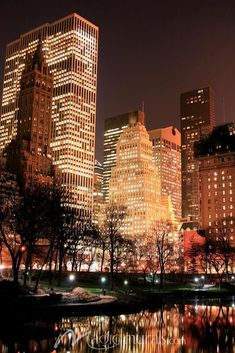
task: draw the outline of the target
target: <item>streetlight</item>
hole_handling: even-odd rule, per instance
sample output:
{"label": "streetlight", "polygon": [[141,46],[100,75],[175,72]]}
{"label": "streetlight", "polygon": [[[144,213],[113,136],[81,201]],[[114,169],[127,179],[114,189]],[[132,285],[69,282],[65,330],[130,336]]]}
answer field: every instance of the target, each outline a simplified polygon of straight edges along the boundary
{"label": "streetlight", "polygon": [[126,293],[127,295],[127,292],[128,280],[124,280],[124,285]]}
{"label": "streetlight", "polygon": [[202,274],[201,279],[204,280],[205,278],[204,274],[203,276]]}
{"label": "streetlight", "polygon": [[106,283],[106,277],[101,277],[101,283],[104,284]]}
{"label": "streetlight", "polygon": [[199,280],[197,277],[196,278],[195,276],[194,280],[197,284]]}
{"label": "streetlight", "polygon": [[70,274],[69,277],[69,279],[72,283],[75,279],[75,275],[74,274]]}
{"label": "streetlight", "polygon": [[106,277],[102,276],[100,280],[102,285],[102,290],[104,296],[106,293],[105,289]]}

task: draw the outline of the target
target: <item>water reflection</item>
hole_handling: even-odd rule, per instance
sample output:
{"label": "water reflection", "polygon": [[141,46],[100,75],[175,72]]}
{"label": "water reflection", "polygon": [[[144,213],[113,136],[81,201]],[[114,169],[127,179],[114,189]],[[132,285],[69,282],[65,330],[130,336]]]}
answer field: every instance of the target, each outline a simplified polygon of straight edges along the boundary
{"label": "water reflection", "polygon": [[114,316],[73,317],[64,317],[60,321],[49,324],[40,322],[37,323],[38,331],[43,330],[45,326],[53,331],[43,337],[28,337],[24,332],[23,337],[18,336],[10,338],[0,334],[0,352],[4,353],[19,352],[31,353],[35,352],[74,353],[112,352],[117,353],[176,353],[181,352],[185,353],[208,352],[228,353],[235,352],[235,310],[234,305],[228,305],[222,304],[210,305],[196,302],[193,304],[176,304],[169,307],[165,306],[155,312],[145,311],[134,314]]}

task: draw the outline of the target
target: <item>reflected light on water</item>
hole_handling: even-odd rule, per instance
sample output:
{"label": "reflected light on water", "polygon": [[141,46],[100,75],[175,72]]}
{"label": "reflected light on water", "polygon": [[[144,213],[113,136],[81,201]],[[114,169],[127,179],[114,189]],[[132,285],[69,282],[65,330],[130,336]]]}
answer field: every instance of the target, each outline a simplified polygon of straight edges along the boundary
{"label": "reflected light on water", "polygon": [[[15,352],[23,352],[32,353],[36,352],[49,353],[82,353],[103,352],[108,351],[116,353],[176,353],[183,352],[187,353],[198,352],[202,353],[217,352],[235,352],[234,346],[235,336],[234,318],[235,310],[233,305],[209,305],[196,303],[196,305],[175,304],[170,307],[165,306],[153,312],[148,311],[144,311],[134,314],[124,314],[116,316],[64,317],[57,322],[47,323],[52,329],[54,335],[38,339],[32,339],[29,337],[22,337],[22,343],[19,339],[13,342],[6,341],[4,337],[0,336],[0,353],[9,353],[14,346]],[[46,324],[38,322],[38,327],[46,326]],[[56,347],[54,346],[56,342],[58,343]]]}

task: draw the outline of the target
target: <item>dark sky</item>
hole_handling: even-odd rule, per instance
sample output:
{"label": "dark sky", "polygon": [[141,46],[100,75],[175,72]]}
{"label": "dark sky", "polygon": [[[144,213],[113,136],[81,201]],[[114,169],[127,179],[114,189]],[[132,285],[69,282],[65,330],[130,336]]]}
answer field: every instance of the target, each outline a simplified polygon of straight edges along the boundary
{"label": "dark sky", "polygon": [[3,75],[4,55],[6,43],[15,39],[18,35],[46,22],[53,21],[70,13],[76,12],[98,25],[100,29],[99,62],[97,116],[97,156],[100,160],[102,155],[103,127],[103,119],[107,117],[139,108],[144,100],[148,128],[155,128],[172,124],[179,126],[179,96],[181,92],[210,85],[216,92],[216,117],[217,123],[224,122],[222,100],[224,99],[225,121],[234,121],[235,107],[235,0],[229,0],[87,0],[0,0],[0,66],[1,82]]}

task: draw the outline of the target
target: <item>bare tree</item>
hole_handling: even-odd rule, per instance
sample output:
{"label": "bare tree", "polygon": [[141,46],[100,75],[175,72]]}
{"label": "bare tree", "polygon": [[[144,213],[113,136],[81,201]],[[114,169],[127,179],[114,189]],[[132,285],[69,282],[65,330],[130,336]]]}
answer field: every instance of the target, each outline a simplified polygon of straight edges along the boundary
{"label": "bare tree", "polygon": [[195,249],[200,255],[201,265],[204,269],[206,273],[211,273],[215,272],[217,276],[219,287],[221,287],[222,282],[226,275],[228,281],[228,275],[232,268],[233,261],[235,250],[230,241],[228,233],[224,232],[224,229],[218,229],[214,233],[205,232],[206,236],[205,237],[205,245],[199,246]]}
{"label": "bare tree", "polygon": [[113,283],[115,263],[115,257],[118,250],[119,245],[123,238],[121,234],[121,229],[123,225],[124,217],[125,219],[126,210],[124,207],[120,207],[114,204],[109,206],[106,209],[106,217],[104,222],[103,231],[107,240],[107,245],[110,261],[110,270],[111,278],[110,285],[111,283],[111,288],[113,288]]}
{"label": "bare tree", "polygon": [[15,283],[18,283],[19,270],[23,259],[25,263],[25,277],[24,282],[26,285],[26,273],[32,269],[32,261],[36,245],[40,238],[43,237],[48,228],[48,215],[47,211],[48,197],[47,189],[41,186],[40,187],[35,185],[32,189],[20,193],[17,183],[11,181],[15,178],[7,173],[2,173],[0,176],[2,184],[2,187],[0,195],[0,235],[1,241],[7,249],[12,261],[13,278]]}
{"label": "bare tree", "polygon": [[153,233],[154,242],[156,247],[156,256],[160,273],[160,287],[158,288],[162,289],[163,287],[163,280],[167,264],[169,266],[172,259],[173,253],[173,245],[169,240],[168,236],[169,232],[169,230],[168,226],[164,224],[159,224],[155,229]]}

